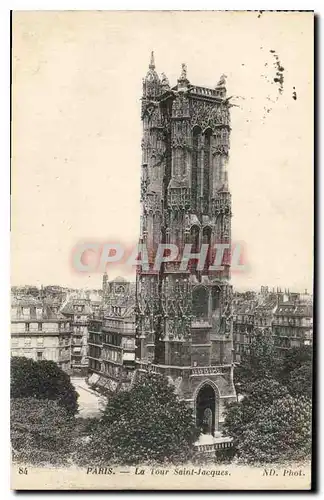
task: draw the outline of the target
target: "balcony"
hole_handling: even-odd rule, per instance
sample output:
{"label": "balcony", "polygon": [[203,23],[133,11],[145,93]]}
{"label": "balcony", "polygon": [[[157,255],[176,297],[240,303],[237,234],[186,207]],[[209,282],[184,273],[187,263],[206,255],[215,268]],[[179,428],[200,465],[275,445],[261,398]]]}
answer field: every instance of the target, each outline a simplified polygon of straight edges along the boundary
{"label": "balcony", "polygon": [[193,94],[200,95],[208,97],[219,98],[221,99],[224,98],[224,91],[223,91],[219,89],[213,89],[197,86],[191,86],[189,91]]}
{"label": "balcony", "polygon": [[73,324],[77,325],[81,325],[86,326],[89,324],[89,319],[87,318],[78,318],[80,319],[75,318],[73,321]]}
{"label": "balcony", "polygon": [[89,353],[87,357],[87,358],[96,360],[97,361],[101,361],[101,354],[96,355],[93,353]]}
{"label": "balcony", "polygon": [[196,318],[191,321],[191,328],[199,329],[200,328],[210,328],[212,327],[211,323],[208,319],[204,318]]}
{"label": "balcony", "polygon": [[233,443],[231,438],[227,437],[212,438],[210,435],[210,437],[212,442],[208,443],[202,443],[198,441],[198,442],[194,444],[194,448],[197,452],[205,454],[212,455],[218,452],[225,450],[229,450],[229,449],[233,448]]}
{"label": "balcony", "polygon": [[122,321],[119,325],[118,323],[110,322],[106,320],[102,328],[103,333],[104,332],[113,333],[119,333],[129,335],[135,334],[135,323],[122,323]]}
{"label": "balcony", "polygon": [[88,344],[96,345],[97,346],[102,347],[102,340],[100,339],[96,339],[90,336],[88,339]]}
{"label": "balcony", "polygon": [[11,334],[13,336],[43,336],[41,337],[50,336],[58,336],[66,334],[71,334],[72,332],[72,328],[67,328],[58,330],[54,329],[38,330],[25,330],[22,326],[22,328],[16,331],[12,331]]}
{"label": "balcony", "polygon": [[183,377],[184,373],[189,371],[191,367],[189,366],[185,366],[163,365],[157,365],[150,363],[146,361],[141,361],[135,358],[135,364],[137,368],[141,371],[164,374],[164,375],[168,375],[176,377]]}
{"label": "balcony", "polygon": [[197,367],[192,367],[190,370],[190,376],[209,375],[213,375],[218,374],[222,375],[223,374],[227,371],[231,369],[231,365],[223,365],[219,366],[215,366]]}

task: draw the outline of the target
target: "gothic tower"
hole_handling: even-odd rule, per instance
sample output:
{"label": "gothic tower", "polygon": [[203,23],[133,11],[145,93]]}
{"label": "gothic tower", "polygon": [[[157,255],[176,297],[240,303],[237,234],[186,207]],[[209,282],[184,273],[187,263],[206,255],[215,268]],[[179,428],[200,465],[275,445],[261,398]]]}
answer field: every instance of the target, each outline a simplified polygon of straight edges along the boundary
{"label": "gothic tower", "polygon": [[[184,64],[176,86],[171,88],[165,75],[158,77],[152,52],[149,69],[143,83],[141,118],[143,125],[141,195],[141,218],[140,241],[148,250],[149,266],[138,268],[136,300],[136,358],[138,371],[151,370],[165,374],[174,385],[179,395],[193,406],[198,424],[206,433],[221,430],[223,403],[236,398],[233,382],[233,352],[230,271],[230,250],[224,250],[221,270],[215,263],[215,245],[224,244],[229,247],[231,240],[231,196],[229,191],[227,171],[230,129],[229,102],[226,96],[225,79],[223,75],[214,89],[192,85],[188,79],[187,70]],[[163,263],[158,270],[154,270],[154,260],[161,244],[178,246],[179,254],[173,261]],[[200,254],[206,256],[204,264],[191,258],[186,267],[180,262],[190,244],[192,254],[204,249]]]}

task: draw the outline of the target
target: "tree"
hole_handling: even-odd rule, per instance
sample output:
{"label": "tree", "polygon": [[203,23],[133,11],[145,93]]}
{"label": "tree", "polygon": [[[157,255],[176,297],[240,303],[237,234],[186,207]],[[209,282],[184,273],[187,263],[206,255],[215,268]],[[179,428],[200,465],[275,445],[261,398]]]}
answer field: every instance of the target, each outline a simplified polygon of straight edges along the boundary
{"label": "tree", "polygon": [[278,461],[305,458],[310,453],[311,445],[311,402],[304,398],[295,399],[289,393],[287,387],[272,379],[265,379],[250,385],[247,393],[241,402],[233,403],[227,406],[224,427],[225,432],[232,437],[238,457],[243,461],[250,462],[265,462],[269,463]]}
{"label": "tree", "polygon": [[290,374],[287,386],[291,395],[295,397],[305,397],[312,398],[312,362],[305,362],[299,367],[294,369]]}
{"label": "tree", "polygon": [[86,446],[86,455],[82,455],[84,460],[101,464],[107,460],[111,463],[134,464],[174,462],[188,461],[193,451],[193,443],[198,439],[199,431],[194,424],[192,411],[183,401],[179,401],[168,381],[162,376],[148,374],[135,383],[132,389],[126,392],[120,392],[111,398],[100,421],[93,422],[90,440]]}
{"label": "tree", "polygon": [[38,465],[56,465],[66,463],[72,450],[73,436],[75,429],[75,418],[62,406],[56,401],[45,399],[40,400],[36,398],[29,397],[12,399],[11,404],[11,441],[14,460],[22,463]]}
{"label": "tree", "polygon": [[[248,351],[243,354],[240,364],[235,368],[234,375],[234,380],[238,393],[244,394],[248,389],[250,384],[263,379],[274,379],[284,385],[288,385],[292,382],[291,373],[299,368],[307,362],[309,368],[305,368],[300,372],[306,376],[311,365],[312,359],[312,346],[306,346],[296,347],[279,352],[275,345],[272,337],[257,336],[251,344]],[[311,383],[311,373],[308,381],[304,380],[306,385]]]}
{"label": "tree", "polygon": [[70,380],[69,375],[59,368],[55,362],[46,360],[37,362],[23,357],[13,357],[11,360],[11,398],[23,398],[30,397],[40,399],[44,399],[57,400],[58,403],[66,408],[72,414],[76,414],[78,407],[77,401],[78,395]]}
{"label": "tree", "polygon": [[240,364],[235,368],[234,375],[234,381],[238,393],[244,393],[247,391],[250,384],[262,379],[276,378],[277,375],[281,367],[281,361],[275,348],[273,340],[271,337],[266,337],[258,335],[251,344],[248,351],[243,353]]}
{"label": "tree", "polygon": [[226,416],[224,424],[224,431],[233,438],[234,446],[238,446],[242,437],[245,427],[257,420],[259,415],[263,412],[264,408],[269,406],[275,401],[289,395],[288,390],[285,386],[280,385],[275,379],[264,379],[250,384],[244,397],[240,402],[229,403],[226,407]]}
{"label": "tree", "polygon": [[244,430],[238,448],[238,452],[243,459],[248,462],[259,462],[272,463],[284,461],[292,461],[305,460],[311,456],[311,402],[305,398],[294,399],[291,395],[273,402],[269,407],[265,407],[259,415],[259,418],[247,425]]}
{"label": "tree", "polygon": [[284,353],[281,371],[280,370],[279,379],[284,383],[288,383],[291,377],[291,373],[306,363],[310,365],[312,362],[312,346],[303,345],[305,346],[296,347],[286,350]]}

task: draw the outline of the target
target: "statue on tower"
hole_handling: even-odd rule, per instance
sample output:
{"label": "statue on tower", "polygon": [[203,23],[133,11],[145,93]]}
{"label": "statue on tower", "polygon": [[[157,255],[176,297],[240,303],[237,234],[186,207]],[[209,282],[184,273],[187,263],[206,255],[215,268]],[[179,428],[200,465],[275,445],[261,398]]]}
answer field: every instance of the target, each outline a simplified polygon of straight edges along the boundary
{"label": "statue on tower", "polygon": [[163,91],[169,90],[170,88],[169,80],[168,79],[165,74],[166,73],[162,73],[161,76],[161,86]]}
{"label": "statue on tower", "polygon": [[224,87],[226,84],[226,80],[227,76],[224,74],[222,74],[219,81],[218,82],[216,86],[217,87]]}
{"label": "statue on tower", "polygon": [[189,81],[187,77],[187,65],[184,63],[182,63],[182,67],[180,77],[178,80],[178,91],[183,91],[187,90],[189,83]]}
{"label": "statue on tower", "polygon": [[182,63],[182,70],[180,78],[182,80],[186,80],[187,78],[187,67],[185,63]]}

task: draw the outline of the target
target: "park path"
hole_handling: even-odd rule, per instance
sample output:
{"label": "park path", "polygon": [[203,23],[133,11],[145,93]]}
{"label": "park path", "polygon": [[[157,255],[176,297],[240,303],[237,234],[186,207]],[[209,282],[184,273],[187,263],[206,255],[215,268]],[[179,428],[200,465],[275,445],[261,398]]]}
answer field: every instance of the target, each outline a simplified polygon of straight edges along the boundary
{"label": "park path", "polygon": [[106,402],[106,398],[92,390],[86,382],[84,378],[71,377],[71,381],[79,395],[78,401],[79,407],[79,416],[82,418],[90,418],[99,417],[104,409]]}

